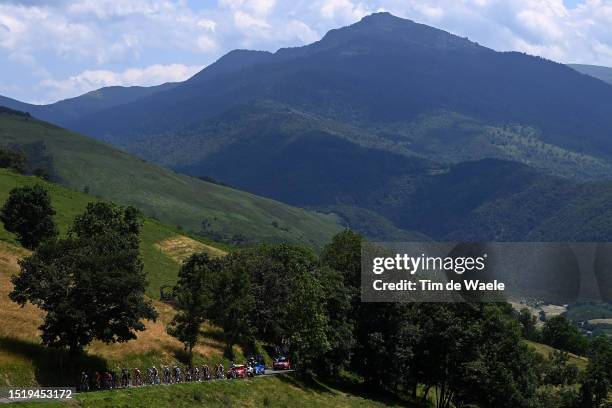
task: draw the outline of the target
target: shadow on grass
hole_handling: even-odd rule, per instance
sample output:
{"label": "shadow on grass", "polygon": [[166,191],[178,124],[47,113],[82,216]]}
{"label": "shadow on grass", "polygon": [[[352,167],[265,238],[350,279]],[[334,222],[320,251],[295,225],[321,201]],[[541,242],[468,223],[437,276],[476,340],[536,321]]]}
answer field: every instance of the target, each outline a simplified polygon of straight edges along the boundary
{"label": "shadow on grass", "polygon": [[175,359],[181,362],[182,364],[187,365],[189,362],[189,356],[187,351],[186,350],[179,347],[173,347],[171,351],[171,352]]}
{"label": "shadow on grass", "polygon": [[215,341],[222,343],[224,343],[226,339],[224,334],[222,331],[218,330],[201,330],[200,335],[206,337],[204,338],[209,338]]}
{"label": "shadow on grass", "polygon": [[365,399],[374,401],[391,406],[401,406],[420,407],[420,404],[403,400],[393,393],[367,386],[360,382],[341,377],[332,379],[305,378],[301,378],[294,374],[278,375],[278,377],[281,381],[308,392],[332,394],[340,392],[356,396]]}
{"label": "shadow on grass", "polygon": [[285,374],[281,374],[277,376],[280,380],[286,383],[295,387],[299,388],[304,391],[308,391],[322,394],[323,393],[333,393],[334,391],[320,382],[315,379],[311,378],[302,378],[294,373],[289,373]]}
{"label": "shadow on grass", "polygon": [[[200,335],[203,337],[202,344],[203,344],[221,351],[225,359],[232,361],[240,357],[242,357],[256,353],[256,347],[254,343],[250,342],[241,341],[241,339],[236,343],[232,344],[231,348],[227,341],[228,340],[225,334],[220,330],[212,330],[209,329],[200,331]],[[240,347],[243,353],[236,353],[235,348],[236,346]],[[244,353],[244,356],[240,355]]]}
{"label": "shadow on grass", "polygon": [[223,343],[219,343],[218,341],[212,340],[208,338],[204,337],[204,338],[200,340],[200,344],[207,347],[218,350],[221,354],[225,349],[225,347]]}
{"label": "shadow on grass", "polygon": [[0,337],[0,349],[7,351],[9,353],[20,356],[27,361],[31,361],[34,367],[34,373],[37,383],[43,386],[73,386],[77,384],[82,371],[102,371],[106,370],[106,363],[103,359],[83,353],[77,356],[71,361],[67,351],[52,348],[48,348],[35,343],[10,337]]}

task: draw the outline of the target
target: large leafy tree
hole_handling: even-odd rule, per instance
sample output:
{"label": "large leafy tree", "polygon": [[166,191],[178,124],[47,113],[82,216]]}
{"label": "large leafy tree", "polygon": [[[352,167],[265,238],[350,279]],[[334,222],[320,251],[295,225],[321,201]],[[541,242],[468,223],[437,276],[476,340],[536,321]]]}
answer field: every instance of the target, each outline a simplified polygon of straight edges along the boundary
{"label": "large leafy tree", "polygon": [[100,203],[89,203],[84,214],[77,218],[67,239],[46,241],[29,257],[22,261],[20,274],[12,278],[14,289],[10,295],[12,300],[22,305],[31,302],[46,312],[45,320],[41,327],[43,344],[60,348],[68,347],[73,355],[95,339],[108,343],[123,342],[136,338],[136,332],[146,329],[141,319],[156,319],[156,313],[151,304],[144,297],[146,282],[139,250],[139,234],[141,219],[138,212],[131,208],[123,209],[112,204]]}
{"label": "large leafy tree", "polygon": [[5,229],[16,234],[19,241],[23,246],[29,249],[34,249],[42,242],[57,236],[58,232],[56,225],[52,218],[55,212],[51,204],[51,199],[47,191],[41,185],[36,185],[32,187],[29,186],[16,188],[11,191],[8,199],[0,211],[0,220],[4,223]]}
{"label": "large leafy tree", "polygon": [[285,323],[288,336],[289,350],[293,361],[299,372],[304,373],[310,372],[316,359],[328,352],[330,348],[328,337],[329,319],[326,313],[324,300],[325,292],[322,285],[311,271],[303,271],[294,277],[291,293],[287,303],[287,312],[290,317]]}
{"label": "large leafy tree", "polygon": [[309,249],[285,244],[277,245],[261,245],[249,250],[241,251],[235,254],[236,258],[245,268],[248,273],[250,285],[250,292],[254,305],[250,317],[258,338],[273,344],[280,344],[287,339],[286,322],[293,318],[288,312],[287,303],[291,294],[295,277],[304,271],[314,271],[317,266],[317,260],[315,254]]}
{"label": "large leafy tree", "polygon": [[256,304],[251,291],[251,283],[248,265],[244,263],[240,252],[228,254],[223,260],[223,266],[216,276],[213,294],[215,300],[211,310],[212,321],[224,330],[226,341],[226,357],[234,359],[233,345],[240,343],[252,343],[254,338],[254,326],[251,317]]}
{"label": "large leafy tree", "polygon": [[357,288],[360,286],[361,274],[361,250],[362,236],[355,232],[348,229],[334,236],[331,243],[324,248],[321,257],[321,262],[326,265],[342,273],[345,279],[345,285]]}
{"label": "large leafy tree", "polygon": [[346,286],[341,273],[329,267],[319,267],[316,272],[316,278],[320,282],[323,291],[321,300],[327,320],[326,336],[329,343],[329,350],[318,357],[317,368],[318,373],[333,376],[339,374],[340,370],[348,367],[355,344],[353,334],[355,322],[352,317],[351,304],[353,294],[350,287]]}
{"label": "large leafy tree", "polygon": [[168,333],[183,343],[188,353],[188,362],[191,367],[193,356],[193,348],[197,344],[202,324],[208,317],[214,301],[214,291],[216,278],[220,271],[221,262],[210,258],[206,253],[199,253],[193,255],[185,261],[179,272],[177,284],[174,289],[178,312],[174,317],[167,329]]}
{"label": "large leafy tree", "polygon": [[555,316],[546,321],[542,330],[542,341],[547,344],[555,348],[582,355],[586,354],[588,343],[586,339],[580,332],[569,320],[562,316]]}

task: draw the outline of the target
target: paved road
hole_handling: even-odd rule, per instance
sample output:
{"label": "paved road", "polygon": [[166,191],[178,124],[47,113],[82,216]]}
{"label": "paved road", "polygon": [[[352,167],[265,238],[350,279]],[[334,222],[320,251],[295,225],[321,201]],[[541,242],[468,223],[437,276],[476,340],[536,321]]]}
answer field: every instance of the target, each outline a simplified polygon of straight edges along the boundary
{"label": "paved road", "polygon": [[[276,370],[266,369],[264,374],[257,377],[263,377],[279,375],[286,374],[294,371],[292,370]],[[3,404],[14,403],[18,401],[10,400],[7,398],[0,398],[0,404]],[[232,380],[218,379],[212,379],[205,382],[212,381],[230,381]],[[165,386],[171,386],[176,384],[160,384],[158,385]],[[235,380],[239,382],[240,379]],[[185,383],[180,383],[183,384]],[[96,391],[91,391],[94,392]]]}

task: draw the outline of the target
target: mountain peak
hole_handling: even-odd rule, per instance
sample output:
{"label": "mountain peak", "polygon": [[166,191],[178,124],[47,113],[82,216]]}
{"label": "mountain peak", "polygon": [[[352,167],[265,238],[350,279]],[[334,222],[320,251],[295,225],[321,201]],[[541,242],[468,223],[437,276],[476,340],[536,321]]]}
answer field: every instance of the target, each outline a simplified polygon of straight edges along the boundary
{"label": "mountain peak", "polygon": [[331,30],[319,41],[312,44],[301,47],[280,49],[276,54],[285,58],[300,57],[327,50],[336,49],[342,49],[346,53],[351,53],[351,49],[362,54],[366,49],[375,50],[381,47],[394,47],[399,51],[406,49],[458,50],[471,53],[490,50],[475,43],[466,38],[459,37],[443,30],[396,16],[387,12],[378,12],[363,17],[360,21],[348,26]]}
{"label": "mountain peak", "polygon": [[409,23],[416,24],[415,22],[409,19],[405,19],[394,15],[385,11],[377,12],[364,16],[360,21],[354,24],[405,24]]}
{"label": "mountain peak", "polygon": [[407,19],[396,16],[388,12],[377,12],[364,17],[358,22],[338,30],[331,30],[338,32],[344,31],[361,38],[367,37],[372,38],[378,38],[379,40],[404,46],[408,45],[439,49],[458,49],[475,51],[484,48],[466,38],[460,37],[443,30]]}

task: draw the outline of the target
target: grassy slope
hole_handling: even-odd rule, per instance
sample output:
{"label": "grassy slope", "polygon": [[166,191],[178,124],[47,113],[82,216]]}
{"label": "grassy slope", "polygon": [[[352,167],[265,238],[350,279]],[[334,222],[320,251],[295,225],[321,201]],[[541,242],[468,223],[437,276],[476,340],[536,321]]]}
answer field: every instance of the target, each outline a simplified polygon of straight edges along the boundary
{"label": "grassy slope", "polygon": [[[544,357],[549,358],[551,354],[555,349],[547,345],[526,340],[527,344],[538,353]],[[587,358],[570,353],[569,356],[569,363],[574,364],[581,370],[585,369],[588,363],[588,359]]]}
{"label": "grassy slope", "polygon": [[207,218],[213,231],[219,233],[226,239],[238,233],[253,241],[285,241],[305,243],[319,247],[328,241],[332,235],[340,230],[335,218],[299,209],[268,199],[178,174],[151,164],[97,141],[34,119],[7,114],[0,114],[0,145],[27,144],[43,142],[49,154],[53,159],[53,171],[63,184],[80,192],[86,187],[93,194],[122,203],[135,205],[147,214],[170,224],[179,226],[191,231],[200,231],[202,221]]}
{"label": "grassy slope", "polygon": [[[149,282],[148,295],[154,298],[158,297],[160,285],[173,284],[179,268],[179,261],[173,258],[171,253],[166,253],[158,246],[165,241],[175,239],[185,233],[152,219],[146,218],[141,236],[141,249]],[[99,200],[94,197],[83,193],[75,192],[56,184],[45,182],[35,177],[24,177],[9,171],[0,169],[0,203],[4,202],[8,196],[10,190],[15,187],[27,185],[42,184],[49,190],[56,213],[55,219],[59,226],[62,233],[66,233],[75,216],[83,212],[88,202]],[[219,249],[214,248],[215,245],[199,237],[194,237],[191,239],[201,244],[200,249],[215,254],[219,254]],[[10,243],[17,244],[13,235],[0,228],[0,239]]]}
{"label": "grassy slope", "polygon": [[[201,406],[214,407],[316,407],[343,408],[405,406],[387,400],[379,401],[363,396],[349,394],[320,384],[315,386],[303,384],[289,376],[279,376],[277,377],[257,378],[253,380],[217,381],[198,384],[184,384],[169,386],[162,386],[116,391],[108,391],[78,395],[75,402],[69,405],[75,407],[172,407],[176,408]],[[33,403],[19,406],[46,407],[66,407],[61,403]]]}

